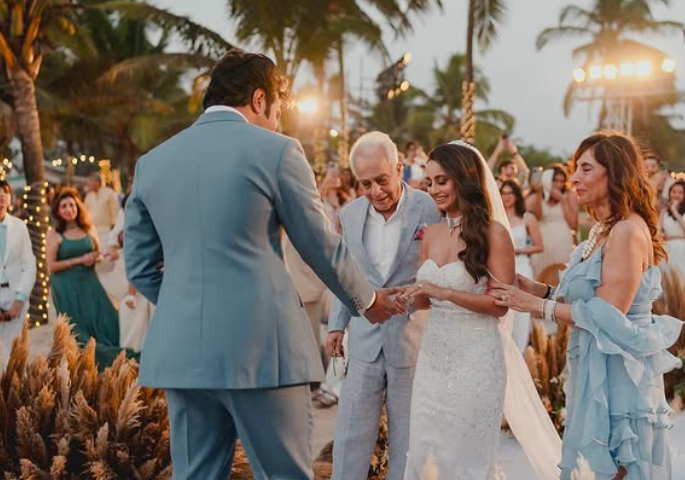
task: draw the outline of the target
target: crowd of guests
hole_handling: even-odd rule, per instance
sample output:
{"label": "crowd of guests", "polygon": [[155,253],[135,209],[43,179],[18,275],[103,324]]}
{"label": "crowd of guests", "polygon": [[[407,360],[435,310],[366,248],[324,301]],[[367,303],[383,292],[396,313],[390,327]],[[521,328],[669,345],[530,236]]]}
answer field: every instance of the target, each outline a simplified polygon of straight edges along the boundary
{"label": "crowd of guests", "polygon": [[[49,185],[46,192],[51,227],[46,238],[47,267],[50,275],[51,299],[55,312],[68,317],[78,341],[84,345],[92,338],[96,340],[96,361],[100,369],[109,366],[123,349],[129,357],[138,358],[154,307],[127,282],[123,257],[124,206],[127,198],[104,183],[101,173],[92,173],[81,188]],[[6,364],[13,339],[19,334],[29,307],[28,301],[36,276],[36,262],[27,228],[24,221],[27,217],[23,199],[18,195],[12,200],[12,189],[8,183],[0,180],[0,258],[5,258],[0,287],[0,308],[3,318],[0,324],[0,368]]]}
{"label": "crowd of guests", "polygon": [[[574,248],[583,238],[583,226],[587,227],[589,218],[581,218],[577,197],[570,187],[570,172],[566,164],[556,163],[543,168],[530,168],[512,138],[502,133],[487,161],[496,177],[512,229],[516,256],[516,269],[519,274],[545,283],[556,284],[559,279],[559,272],[565,269]],[[675,270],[685,275],[685,181],[673,179],[658,156],[648,152],[644,157],[645,169],[656,192],[661,231],[669,256],[660,266],[663,271]],[[317,338],[321,342],[321,330],[326,322],[332,297],[323,284],[301,259],[291,244],[285,250],[294,283],[302,298]],[[336,230],[340,233],[339,212],[345,204],[361,195],[360,187],[350,168],[331,166],[316,176],[326,215]],[[409,141],[398,155],[403,165],[402,180],[411,187],[426,191],[425,168],[428,158],[422,146],[416,141]],[[340,372],[334,373],[334,366],[322,351],[322,361],[328,365],[328,381],[313,391],[315,405],[323,408],[329,407],[337,402]],[[517,312],[512,336],[523,354],[529,344],[532,327],[530,313]],[[545,322],[547,330],[553,333],[556,329],[555,323]]]}
{"label": "crowd of guests", "polygon": [[[99,364],[108,365],[122,348],[133,358],[140,352],[154,307],[127,282],[123,259],[123,210],[127,197],[104,184],[102,176],[94,172],[80,191],[75,188],[48,186],[47,194],[52,228],[47,239],[48,266],[51,276],[52,300],[57,312],[68,315],[79,340],[85,344],[93,336],[97,341],[97,359]],[[517,273],[548,283],[558,282],[558,272],[565,268],[572,250],[579,240],[579,209],[576,196],[569,187],[569,172],[564,164],[554,164],[543,170],[529,168],[513,140],[503,133],[487,161],[495,174],[512,229],[515,247]],[[663,270],[685,273],[685,181],[673,179],[656,154],[646,154],[644,163],[651,182],[657,193],[660,226],[669,256],[661,266]],[[317,339],[321,343],[332,295],[286,240],[284,251],[294,282],[303,301]],[[360,187],[350,168],[333,165],[315,175],[326,214],[334,229],[341,233],[339,213],[343,206],[360,195]],[[402,181],[415,188],[426,191],[424,170],[428,158],[420,143],[409,141],[399,156],[403,164]],[[330,407],[337,402],[340,373],[322,351],[322,360],[329,368],[328,382],[315,386],[313,397],[318,407]],[[517,313],[512,334],[522,353],[528,347],[531,328],[531,314]],[[10,185],[0,183],[0,212],[5,192],[9,191],[5,217],[21,219],[27,218],[22,199],[17,195],[12,209]],[[0,281],[0,307],[3,315],[20,313],[28,309],[28,280],[24,280],[22,310],[7,303],[2,286],[9,282]],[[0,325],[0,335],[7,353],[21,322]],[[0,219],[0,257],[4,243],[1,237],[5,221]],[[33,268],[25,269],[35,282],[35,258]],[[27,233],[22,243],[31,246]]]}

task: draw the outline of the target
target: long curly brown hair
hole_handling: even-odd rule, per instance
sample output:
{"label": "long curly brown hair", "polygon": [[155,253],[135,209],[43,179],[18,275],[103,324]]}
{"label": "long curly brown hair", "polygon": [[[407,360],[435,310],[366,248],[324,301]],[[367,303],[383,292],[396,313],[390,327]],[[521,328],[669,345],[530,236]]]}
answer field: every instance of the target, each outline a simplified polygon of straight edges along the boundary
{"label": "long curly brown hair", "polygon": [[56,194],[52,204],[52,210],[56,223],[55,230],[61,234],[66,230],[67,224],[66,222],[59,213],[59,207],[62,201],[66,198],[72,198],[77,206],[77,213],[76,224],[83,230],[87,232],[92,228],[92,223],[90,215],[81,198],[77,190],[71,187],[62,187]]}
{"label": "long curly brown hair", "polygon": [[[643,218],[649,228],[655,263],[667,257],[666,253],[659,237],[658,216],[655,193],[644,168],[642,155],[640,149],[632,138],[618,132],[610,131],[600,131],[583,140],[577,149],[572,159],[571,164],[574,170],[578,159],[587,151],[591,149],[594,157],[607,170],[609,198],[611,214],[608,227],[612,228],[616,223],[626,218],[633,212]],[[593,219],[598,220],[596,213],[591,207],[586,209]]]}
{"label": "long curly brown hair", "polygon": [[437,147],[429,153],[429,161],[435,161],[445,172],[448,177],[455,183],[458,207],[462,215],[462,224],[460,236],[467,247],[459,254],[459,259],[463,261],[466,269],[476,282],[481,278],[489,276],[487,266],[489,255],[489,226],[491,219],[491,207],[485,184],[485,174],[482,163],[475,152],[465,146],[450,144],[445,144]]}

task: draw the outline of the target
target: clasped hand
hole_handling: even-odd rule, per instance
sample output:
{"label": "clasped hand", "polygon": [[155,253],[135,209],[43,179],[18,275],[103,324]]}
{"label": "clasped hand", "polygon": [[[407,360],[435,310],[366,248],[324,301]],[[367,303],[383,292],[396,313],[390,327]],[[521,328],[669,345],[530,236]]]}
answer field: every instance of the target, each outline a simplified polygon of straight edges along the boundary
{"label": "clasped hand", "polygon": [[376,299],[372,306],[365,312],[364,316],[369,322],[374,324],[386,321],[394,315],[401,315],[407,313],[407,307],[406,300],[399,295],[402,289],[399,287],[391,288],[376,290]]}

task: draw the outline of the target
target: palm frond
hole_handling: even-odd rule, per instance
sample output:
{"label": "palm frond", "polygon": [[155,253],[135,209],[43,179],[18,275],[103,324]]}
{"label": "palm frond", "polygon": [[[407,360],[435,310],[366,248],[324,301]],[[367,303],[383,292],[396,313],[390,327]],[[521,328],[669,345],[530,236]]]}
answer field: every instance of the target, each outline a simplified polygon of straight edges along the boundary
{"label": "palm frond", "polygon": [[479,123],[490,123],[495,125],[502,131],[512,131],[515,124],[515,118],[509,113],[502,110],[494,109],[486,109],[484,110],[478,110],[474,113]]}
{"label": "palm frond", "polygon": [[221,56],[226,51],[234,47],[218,33],[192,21],[186,17],[174,14],[165,9],[159,8],[143,2],[133,2],[122,0],[114,0],[90,6],[90,7],[109,11],[115,11],[124,19],[143,20],[157,26],[163,30],[175,33],[193,52],[217,58]]}
{"label": "palm frond", "polygon": [[156,69],[162,66],[168,66],[176,68],[188,68],[206,70],[211,69],[215,62],[212,58],[197,54],[175,53],[160,53],[141,56],[129,59],[116,64],[100,76],[100,81],[112,82],[116,81],[122,77],[131,78],[148,72],[152,69]]}
{"label": "palm frond", "polygon": [[480,0],[474,2],[474,25],[479,45],[482,51],[487,50],[491,44],[497,37],[499,29],[506,16],[506,8],[504,0]]}
{"label": "palm frond", "polygon": [[587,28],[594,23],[596,17],[594,12],[587,10],[575,5],[568,5],[563,8],[559,18],[559,26],[578,26]]}
{"label": "palm frond", "polygon": [[559,26],[557,27],[552,27],[544,29],[538,36],[536,40],[536,47],[539,51],[547,45],[547,44],[551,42],[573,37],[580,37],[590,35],[594,35],[595,32],[592,29],[583,27]]}

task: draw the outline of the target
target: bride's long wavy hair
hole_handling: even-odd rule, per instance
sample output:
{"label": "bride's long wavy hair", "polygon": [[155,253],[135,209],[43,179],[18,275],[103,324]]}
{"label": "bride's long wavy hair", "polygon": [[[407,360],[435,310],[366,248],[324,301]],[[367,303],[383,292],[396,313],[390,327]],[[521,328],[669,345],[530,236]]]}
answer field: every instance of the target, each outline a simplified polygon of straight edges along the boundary
{"label": "bride's long wavy hair", "polygon": [[458,208],[462,215],[462,220],[460,237],[467,247],[459,254],[459,259],[463,261],[466,269],[476,282],[481,278],[489,276],[487,266],[489,254],[489,227],[491,219],[491,206],[486,186],[482,162],[474,151],[467,147],[453,144],[445,144],[437,147],[429,153],[429,161],[435,161],[455,184]]}

